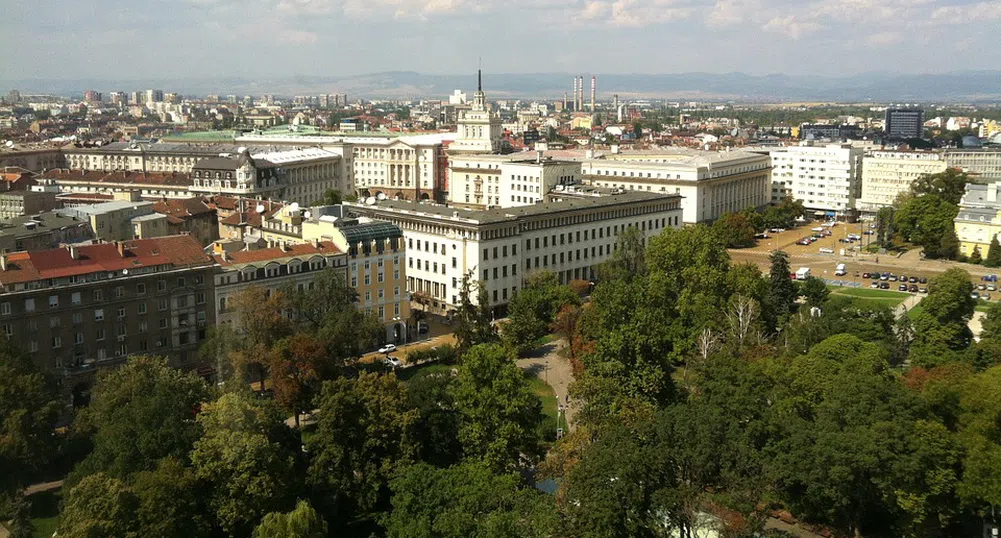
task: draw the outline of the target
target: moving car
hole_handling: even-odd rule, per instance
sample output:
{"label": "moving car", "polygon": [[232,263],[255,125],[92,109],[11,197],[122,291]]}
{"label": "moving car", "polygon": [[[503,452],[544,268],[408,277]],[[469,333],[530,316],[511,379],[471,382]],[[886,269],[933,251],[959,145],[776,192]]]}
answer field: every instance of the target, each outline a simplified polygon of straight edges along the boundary
{"label": "moving car", "polygon": [[400,367],[402,363],[397,357],[391,356],[387,356],[383,361],[392,368],[396,368]]}
{"label": "moving car", "polygon": [[846,275],[846,265],[844,264],[839,264],[836,266],[835,273],[833,273],[837,276],[842,276]]}
{"label": "moving car", "polygon": [[829,248],[822,247],[818,250],[822,253],[834,254],[834,250]]}
{"label": "moving car", "polygon": [[393,344],[387,344],[380,348],[379,348],[378,352],[381,353],[387,354],[396,351],[397,347]]}

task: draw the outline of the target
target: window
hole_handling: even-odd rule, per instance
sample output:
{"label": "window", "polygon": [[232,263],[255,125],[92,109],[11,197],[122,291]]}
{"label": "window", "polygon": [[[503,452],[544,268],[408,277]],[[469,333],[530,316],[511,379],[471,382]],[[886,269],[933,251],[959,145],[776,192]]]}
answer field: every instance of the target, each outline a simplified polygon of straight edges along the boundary
{"label": "window", "polygon": [[78,325],[82,323],[83,322],[83,318],[82,313],[78,312],[77,312],[72,315],[72,321],[73,325]]}
{"label": "window", "polygon": [[120,298],[124,297],[125,293],[125,291],[124,286],[117,286],[115,289],[115,296],[116,298]]}
{"label": "window", "polygon": [[351,284],[350,284],[352,288],[356,288],[358,284],[358,281],[356,276],[352,276],[351,279]]}
{"label": "window", "polygon": [[103,290],[99,289],[95,289],[94,291],[93,289],[93,300],[96,301],[102,301],[103,299]]}
{"label": "window", "polygon": [[371,283],[371,276],[368,274],[366,274],[364,278],[364,284],[366,285],[370,285]]}
{"label": "window", "polygon": [[138,284],[137,285],[137,294],[142,295],[146,293],[146,287],[144,283],[140,283]]}
{"label": "window", "polygon": [[29,342],[29,352],[37,352],[38,350],[38,342],[34,340],[33,340]]}
{"label": "window", "polygon": [[59,305],[58,295],[52,295],[50,296],[49,297],[49,307],[52,308],[57,308]]}
{"label": "window", "polygon": [[223,297],[219,299],[219,311],[221,312],[225,312],[226,310],[226,299],[227,298]]}
{"label": "window", "polygon": [[138,328],[138,332],[141,333],[146,333],[148,330],[148,325],[146,321],[141,321],[139,324]]}
{"label": "window", "polygon": [[59,336],[53,336],[51,340],[52,340],[52,348],[56,349],[61,347],[61,337]]}
{"label": "window", "polygon": [[121,307],[117,309],[117,318],[120,319],[124,319],[126,314],[125,309],[124,307]]}
{"label": "window", "polygon": [[489,280],[489,271],[488,269],[484,269],[483,272],[483,276],[482,280],[486,281]]}
{"label": "window", "polygon": [[379,300],[384,299],[384,291],[381,287],[379,290],[378,288],[378,298],[381,299]]}
{"label": "window", "polygon": [[5,336],[9,338],[13,336],[13,329],[12,325],[8,324],[4,324],[6,325],[3,325],[3,332]]}
{"label": "window", "polygon": [[145,302],[142,302],[138,303],[138,313],[141,314],[146,314],[147,312],[147,305]]}
{"label": "window", "polygon": [[76,333],[74,338],[74,342],[77,346],[84,343],[84,337],[83,333]]}
{"label": "window", "polygon": [[81,303],[81,295],[79,292],[75,292],[71,294],[71,304],[76,305],[80,305]]}
{"label": "window", "polygon": [[25,299],[25,311],[28,312],[34,312],[35,310],[35,302],[33,298],[27,298],[29,299]]}
{"label": "window", "polygon": [[102,341],[106,338],[105,337],[106,334],[104,329],[97,329],[96,334],[96,340],[98,341]]}
{"label": "window", "polygon": [[168,301],[165,299],[160,299],[159,301],[158,310],[161,311],[166,311],[168,308]]}
{"label": "window", "polygon": [[157,284],[157,290],[161,292],[166,291],[167,287],[167,285],[166,280],[159,280]]}
{"label": "window", "polygon": [[380,318],[385,318],[385,307],[380,305],[378,308],[378,314]]}
{"label": "window", "polygon": [[162,329],[166,329],[168,326],[168,322],[167,318],[161,318],[158,323],[159,328]]}
{"label": "window", "polygon": [[196,293],[196,304],[200,305],[205,304],[206,301],[204,292],[198,292],[200,293]]}
{"label": "window", "polygon": [[0,303],[0,315],[10,315],[11,313],[11,306],[9,302],[3,302],[5,303]]}
{"label": "window", "polygon": [[184,287],[186,284],[185,278],[183,277],[178,277],[177,280],[177,287]]}

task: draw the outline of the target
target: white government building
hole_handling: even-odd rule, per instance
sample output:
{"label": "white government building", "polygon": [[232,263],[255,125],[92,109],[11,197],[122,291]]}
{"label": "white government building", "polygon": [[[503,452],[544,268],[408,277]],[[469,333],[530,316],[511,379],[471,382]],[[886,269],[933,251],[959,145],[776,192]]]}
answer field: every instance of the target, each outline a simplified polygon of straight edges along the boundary
{"label": "white government building", "polygon": [[815,144],[805,142],[797,146],[776,147],[757,150],[770,156],[772,165],[771,202],[776,203],[789,196],[802,201],[806,209],[825,213],[830,216],[853,212],[862,193],[862,160],[865,149],[847,144]]}
{"label": "white government building", "polygon": [[858,209],[864,214],[872,215],[884,207],[891,206],[899,194],[909,191],[912,182],[924,175],[946,171],[947,164],[940,152],[909,151],[874,151],[863,158],[862,175],[862,195],[858,203]]}
{"label": "white government building", "polygon": [[769,156],[745,151],[714,152],[671,147],[658,149],[620,152],[614,147],[609,153],[585,150],[532,151],[501,155],[474,154],[454,156],[450,159],[449,200],[452,204],[485,207],[514,207],[534,202],[533,197],[544,194],[560,184],[573,184],[578,177],[581,184],[628,191],[677,194],[682,196],[683,223],[690,224],[714,220],[729,211],[739,211],[749,207],[763,207],[769,203],[771,168]]}
{"label": "white government building", "polygon": [[471,210],[430,203],[388,200],[344,204],[352,214],[392,222],[403,230],[407,254],[407,288],[409,292],[425,294],[432,301],[429,310],[447,316],[457,307],[464,274],[482,283],[497,314],[502,314],[509,300],[524,284],[525,278],[535,270],[553,271],[564,284],[575,279],[594,279],[596,266],[607,260],[616,248],[617,237],[629,227],[639,228],[647,238],[657,235],[665,228],[682,226],[681,198],[677,195],[641,192],[624,192],[609,195],[585,194],[561,201],[536,203],[517,207]]}

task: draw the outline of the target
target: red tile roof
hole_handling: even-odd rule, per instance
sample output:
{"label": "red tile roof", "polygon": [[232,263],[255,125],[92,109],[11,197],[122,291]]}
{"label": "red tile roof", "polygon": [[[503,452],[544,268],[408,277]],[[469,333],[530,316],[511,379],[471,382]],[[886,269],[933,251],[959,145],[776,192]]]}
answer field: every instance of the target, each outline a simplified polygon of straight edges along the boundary
{"label": "red tile roof", "polygon": [[202,199],[197,198],[175,199],[166,199],[155,202],[153,207],[154,211],[168,216],[168,217],[181,219],[196,216],[202,215],[213,212],[213,209],[208,206]]}
{"label": "red tile roof", "polygon": [[190,175],[186,173],[170,172],[146,172],[120,171],[110,172],[86,170],[53,169],[40,174],[39,177],[45,179],[52,179],[58,181],[68,181],[94,183],[121,183],[145,185],[168,185],[186,187],[191,185]]}
{"label": "red tile roof", "polygon": [[112,272],[141,267],[168,265],[176,267],[199,265],[212,265],[212,261],[195,238],[187,234],[149,239],[141,239],[122,242],[124,257],[119,251],[119,246],[114,243],[105,243],[76,247],[78,257],[74,260],[68,248],[13,253],[7,257],[7,270],[0,271],[0,285],[5,285],[100,272]]}
{"label": "red tile roof", "polygon": [[329,255],[341,253],[331,241],[321,241],[317,247],[312,243],[290,244],[285,251],[278,247],[248,251],[228,252],[225,259],[220,255],[213,256],[216,262],[222,266],[268,261],[277,259],[307,256],[316,254],[323,255]]}

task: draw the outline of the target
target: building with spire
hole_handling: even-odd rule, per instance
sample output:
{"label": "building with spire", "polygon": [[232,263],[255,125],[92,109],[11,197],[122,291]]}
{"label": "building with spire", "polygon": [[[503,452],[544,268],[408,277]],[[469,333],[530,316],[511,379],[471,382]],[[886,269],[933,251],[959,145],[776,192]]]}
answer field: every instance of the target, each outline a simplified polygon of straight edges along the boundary
{"label": "building with spire", "polygon": [[501,118],[489,109],[482,87],[482,73],[478,70],[478,80],[477,89],[470,109],[461,111],[457,124],[457,139],[449,145],[448,150],[450,154],[488,153],[499,153],[502,145],[502,125]]}

